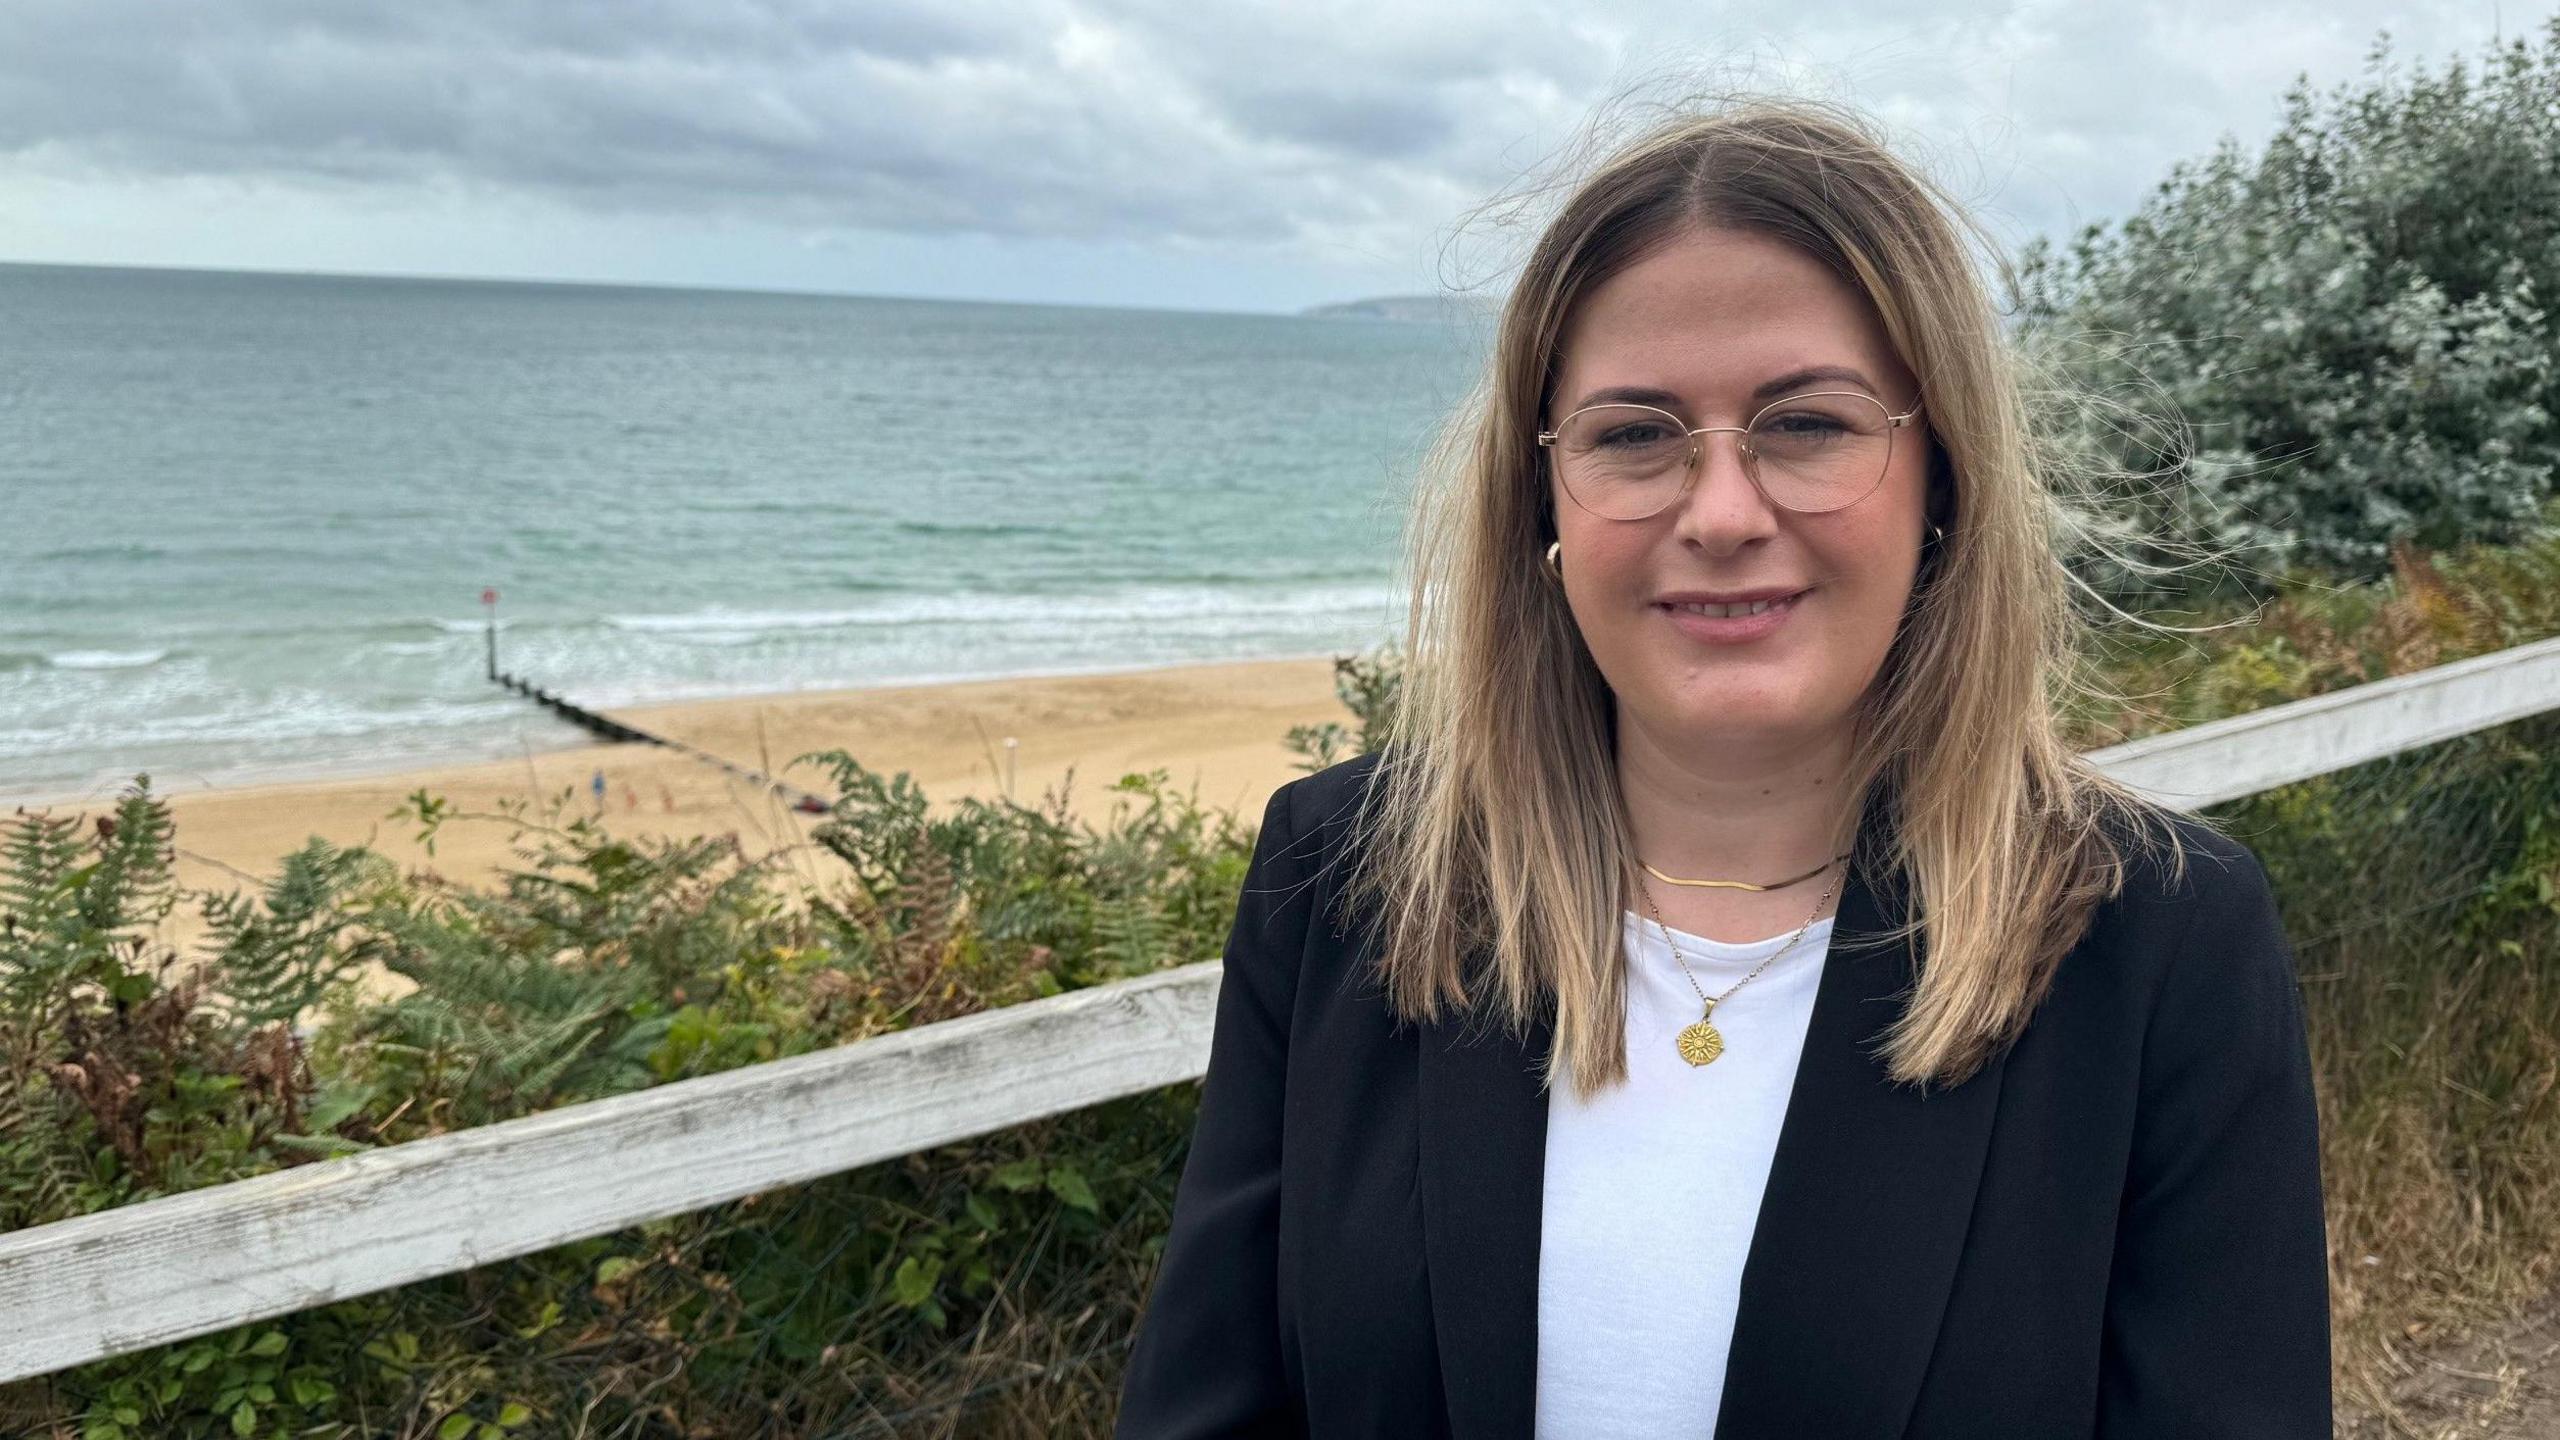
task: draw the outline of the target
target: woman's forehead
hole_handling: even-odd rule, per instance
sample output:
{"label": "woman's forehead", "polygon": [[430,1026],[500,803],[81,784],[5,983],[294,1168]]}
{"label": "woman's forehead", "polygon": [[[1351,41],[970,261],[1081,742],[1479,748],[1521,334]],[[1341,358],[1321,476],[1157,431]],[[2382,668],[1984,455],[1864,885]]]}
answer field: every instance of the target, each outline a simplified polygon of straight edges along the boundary
{"label": "woman's forehead", "polygon": [[[1812,390],[1850,390],[1886,399],[1891,389],[1878,381],[1866,370],[1843,362],[1780,366],[1777,372],[1747,388],[1718,393],[1738,393],[1741,400],[1756,405]],[[1600,404],[1637,404],[1684,411],[1702,397],[1698,391],[1647,383],[1631,384],[1604,384],[1577,393],[1569,389],[1559,393],[1563,408],[1570,410]]]}
{"label": "woman's forehead", "polygon": [[1878,329],[1838,325],[1734,327],[1718,322],[1704,322],[1686,330],[1657,326],[1624,336],[1599,327],[1573,335],[1560,348],[1554,399],[1568,408],[1615,401],[1683,407],[1715,404],[1754,405],[1809,389],[1839,388],[1862,392],[1893,403],[1906,401],[1915,383]]}
{"label": "woman's forehead", "polygon": [[1790,374],[1828,367],[1862,373],[1870,394],[1908,390],[1909,381],[1868,298],[1815,258],[1782,242],[1745,232],[1699,230],[1664,243],[1582,297],[1557,343],[1560,399],[1603,388],[1642,386],[1693,402],[1768,398]]}

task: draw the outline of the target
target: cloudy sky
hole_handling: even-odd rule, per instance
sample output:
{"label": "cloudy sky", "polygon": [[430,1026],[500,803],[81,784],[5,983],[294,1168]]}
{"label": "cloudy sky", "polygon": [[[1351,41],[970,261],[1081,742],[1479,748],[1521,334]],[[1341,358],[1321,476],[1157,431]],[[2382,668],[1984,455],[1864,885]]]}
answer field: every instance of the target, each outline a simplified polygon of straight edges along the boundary
{"label": "cloudy sky", "polygon": [[1863,106],[2011,243],[2128,212],[2175,160],[2268,134],[2297,72],[2321,88],[2358,77],[2380,31],[2405,71],[2539,29],[2553,0],[2107,0],[1800,0],[1780,6],[1693,0],[1271,0],[1253,5],[1204,0],[0,0],[0,260],[598,280],[1260,311],[1484,280],[1507,234],[1475,207],[1531,177],[1610,94],[1670,94],[1684,83],[1814,94]]}

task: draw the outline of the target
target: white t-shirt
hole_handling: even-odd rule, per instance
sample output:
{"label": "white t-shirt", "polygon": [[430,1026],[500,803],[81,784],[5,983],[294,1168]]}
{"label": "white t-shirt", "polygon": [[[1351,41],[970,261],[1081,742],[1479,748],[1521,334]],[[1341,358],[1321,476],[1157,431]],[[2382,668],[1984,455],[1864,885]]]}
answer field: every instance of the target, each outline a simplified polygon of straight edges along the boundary
{"label": "white t-shirt", "polygon": [[[1628,995],[1628,1081],[1584,1103],[1571,1095],[1560,1038],[1546,1141],[1539,1284],[1535,1435],[1541,1440],[1663,1435],[1710,1437],[1718,1415],[1742,1272],[1796,1073],[1835,918],[1827,915],[1763,972],[1715,1007],[1713,1021],[1727,1048],[1709,1065],[1693,1067],[1676,1052],[1676,1036],[1705,1009],[1650,916],[1623,911]],[[1745,945],[1724,944],[1674,929],[1681,953],[1707,996],[1721,995],[1789,941],[1793,930]]]}

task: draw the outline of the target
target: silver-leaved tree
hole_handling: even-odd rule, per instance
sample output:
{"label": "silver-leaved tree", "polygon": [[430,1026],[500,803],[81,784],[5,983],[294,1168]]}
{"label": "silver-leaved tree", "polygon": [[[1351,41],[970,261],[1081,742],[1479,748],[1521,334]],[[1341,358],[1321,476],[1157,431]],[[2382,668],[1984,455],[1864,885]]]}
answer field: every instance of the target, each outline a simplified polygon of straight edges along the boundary
{"label": "silver-leaved tree", "polygon": [[[2438,73],[2398,73],[2386,32],[2369,51],[2364,79],[2318,98],[2303,79],[2287,93],[2281,128],[2254,154],[2227,136],[2207,160],[2179,164],[2130,219],[2088,226],[2064,246],[2039,238],[2021,252],[2012,299],[2020,343],[2047,368],[2045,428],[2062,443],[2061,473],[2135,479],[2091,508],[2101,528],[2113,519],[2132,543],[2090,548],[2075,567],[2108,594],[2155,601],[2167,593],[2265,594],[2287,568],[2332,578],[2381,576],[2396,542],[2432,549],[2516,539],[2553,494],[2560,445],[2560,17],[2535,38],[2492,42],[2475,69],[2456,57]],[[2220,565],[2177,565],[2202,551],[2226,557]]]}

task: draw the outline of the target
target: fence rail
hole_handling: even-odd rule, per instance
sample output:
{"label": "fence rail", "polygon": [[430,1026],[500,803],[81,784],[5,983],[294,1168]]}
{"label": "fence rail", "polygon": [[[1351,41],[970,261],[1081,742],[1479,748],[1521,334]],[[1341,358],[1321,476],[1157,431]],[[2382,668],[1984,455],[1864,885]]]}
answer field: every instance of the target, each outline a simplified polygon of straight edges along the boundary
{"label": "fence rail", "polygon": [[[1213,960],[869,1040],[0,1235],[0,1384],[542,1250],[1203,1075],[1223,965]],[[2191,810],[2560,708],[2560,638],[2093,752],[2092,761],[2167,805]]]}

